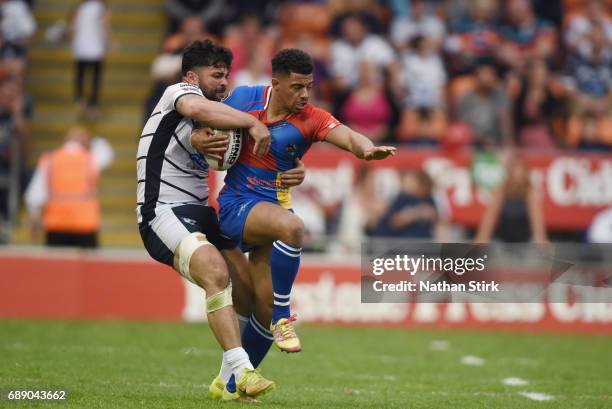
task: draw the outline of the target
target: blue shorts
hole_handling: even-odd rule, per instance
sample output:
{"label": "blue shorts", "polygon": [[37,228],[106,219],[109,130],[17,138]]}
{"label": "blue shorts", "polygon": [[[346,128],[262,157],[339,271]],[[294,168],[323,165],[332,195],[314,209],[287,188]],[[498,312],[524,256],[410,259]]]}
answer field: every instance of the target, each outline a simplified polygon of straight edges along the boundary
{"label": "blue shorts", "polygon": [[228,190],[223,190],[219,196],[218,200],[220,208],[219,217],[219,222],[222,233],[236,243],[237,243],[243,252],[248,252],[254,247],[243,243],[243,233],[247,218],[250,212],[255,205],[260,202],[264,202],[277,203],[267,199],[259,197],[246,195],[238,195]]}

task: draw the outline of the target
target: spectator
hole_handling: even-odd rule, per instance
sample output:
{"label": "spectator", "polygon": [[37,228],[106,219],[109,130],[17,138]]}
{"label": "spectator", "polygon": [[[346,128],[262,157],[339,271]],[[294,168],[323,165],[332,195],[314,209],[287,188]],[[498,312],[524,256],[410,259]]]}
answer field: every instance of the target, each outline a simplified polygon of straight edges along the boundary
{"label": "spectator", "polygon": [[505,181],[492,191],[490,200],[483,215],[475,237],[475,243],[489,243],[494,237],[504,242],[514,243],[531,241],[538,242],[548,242],[544,220],[540,190],[531,183],[528,166],[518,156],[512,155],[507,161]]}
{"label": "spectator", "polygon": [[391,129],[391,124],[397,121],[396,111],[390,95],[386,90],[380,73],[375,66],[366,62],[362,62],[359,67],[359,81],[357,85],[348,95],[340,109],[340,117],[344,123],[355,130],[368,136],[371,140],[379,142],[385,139],[389,136]]}
{"label": "spectator", "polygon": [[441,59],[435,50],[433,45],[424,37],[416,36],[411,41],[411,47],[410,51],[403,53],[400,58],[401,66],[402,81],[405,85],[404,108],[415,109],[424,108],[430,110],[444,110],[444,87],[446,83],[446,73]]}
{"label": "spectator", "polygon": [[[279,16],[279,9],[282,5],[288,3],[284,0],[234,0],[230,2],[226,2],[224,12],[227,13],[233,3],[233,10],[230,11],[230,16],[226,16],[224,20],[234,22],[245,16],[256,16],[261,22],[266,27],[274,25]],[[230,3],[230,7],[227,7],[227,3]],[[234,15],[231,17],[232,11]]]}
{"label": "spectator", "polygon": [[177,31],[183,21],[190,17],[198,17],[206,26],[210,26],[217,20],[221,18],[224,10],[224,0],[165,0],[164,5],[166,11],[169,18],[169,33],[173,33]]}
{"label": "spectator", "polygon": [[381,199],[380,185],[376,172],[366,167],[363,167],[358,170],[353,182],[353,187],[343,201],[340,212],[338,231],[337,251],[341,253],[348,252],[360,252],[364,235],[371,235],[378,223],[386,207],[386,200]]}
{"label": "spectator", "polygon": [[520,146],[529,147],[549,148],[555,146],[550,131],[549,122],[553,114],[555,107],[558,103],[552,93],[549,86],[549,71],[546,62],[540,59],[530,61],[527,66],[526,71],[526,75],[521,82],[519,94],[514,103],[514,127],[517,132],[517,140]]}
{"label": "spectator", "polygon": [[7,42],[27,49],[36,31],[36,23],[28,6],[23,0],[0,0],[2,20],[1,19],[2,36]]}
{"label": "spectator", "polygon": [[337,38],[342,36],[344,23],[346,19],[357,18],[364,24],[368,32],[379,35],[383,35],[385,32],[384,26],[381,17],[381,12],[376,0],[352,0],[342,2],[343,5],[336,16],[331,23],[330,32],[333,37]]}
{"label": "spectator", "polygon": [[29,157],[29,131],[28,120],[32,114],[32,109],[31,102],[27,100],[23,93],[22,80],[17,76],[11,76],[4,79],[0,82],[0,157],[3,162],[8,163],[11,159],[10,147],[12,138],[18,138],[21,151],[21,161],[25,167]]}
{"label": "spectator", "polygon": [[594,26],[590,34],[590,52],[586,55],[574,55],[569,58],[567,72],[569,76],[568,81],[568,89],[571,94],[573,112],[580,114],[587,112],[599,115],[604,114],[610,114],[612,109],[612,47],[607,46],[602,27]]}
{"label": "spectator", "polygon": [[16,186],[21,192],[28,178],[28,125],[27,120],[31,113],[31,108],[23,94],[20,76],[9,75],[0,80],[0,177],[8,181],[4,183],[0,182],[0,242],[4,241],[4,221],[11,217],[11,208],[9,204],[9,180],[16,177]]}
{"label": "spectator", "polygon": [[578,127],[578,141],[576,147],[578,150],[592,152],[612,152],[612,141],[605,141],[604,134],[605,130],[604,127],[609,127],[611,122],[602,121],[603,118],[598,118],[595,114],[590,113],[585,115],[581,119],[571,118],[568,128]]}
{"label": "spectator", "polygon": [[[69,26],[69,31],[72,36],[72,50],[75,61],[76,75],[76,92],[75,96],[80,115],[86,114],[91,119],[95,119],[98,114],[99,94],[101,83],[103,61],[107,51],[110,34],[110,12],[104,0],[83,0],[79,6],[72,13]],[[83,91],[85,76],[88,71],[92,76],[92,87],[90,97],[85,101]]]}
{"label": "spectator", "polygon": [[510,145],[512,140],[512,130],[510,110],[507,95],[498,78],[495,65],[488,61],[481,61],[476,69],[476,86],[474,90],[466,94],[460,102],[458,108],[458,118],[471,127],[476,144],[482,146],[499,146],[503,144]]}
{"label": "spectator", "polygon": [[276,45],[274,36],[268,31],[274,31],[273,29],[267,30],[262,26],[262,21],[258,15],[254,14],[244,14],[238,24],[228,26],[225,32],[224,40],[224,44],[227,48],[231,49],[234,55],[234,59],[232,65],[232,69],[238,71],[247,67],[254,45],[256,46],[258,54],[266,61],[270,61]]}
{"label": "spectator", "polygon": [[501,26],[499,31],[502,38],[502,44],[498,56],[504,64],[520,72],[528,61],[534,58],[544,59],[550,62],[556,50],[556,32],[553,26],[548,22],[538,19],[529,0],[508,0],[505,4],[505,14],[507,18],[506,24]]}
{"label": "spectator", "polygon": [[75,127],[68,132],[65,143],[59,148],[42,156],[26,192],[25,198],[32,224],[32,238],[37,241],[40,231],[44,228],[47,246],[74,246],[90,248],[97,247],[97,238],[101,219],[98,196],[98,180],[100,171],[109,166],[113,158],[112,147],[102,138],[91,139],[89,132],[83,128]]}
{"label": "spectator", "polygon": [[409,2],[410,4],[410,12],[409,16],[398,17],[393,20],[390,31],[390,37],[393,44],[400,50],[407,49],[414,37],[424,37],[435,51],[439,50],[445,34],[445,28],[443,22],[434,14],[427,10],[427,6],[425,0],[413,0]]}
{"label": "spectator", "polygon": [[209,39],[214,42],[218,42],[219,40],[207,33],[203,20],[199,17],[194,16],[184,19],[181,24],[179,32],[169,36],[164,42],[162,48],[164,53],[177,54],[181,54],[185,47],[195,41]]}
{"label": "spectator", "polygon": [[343,20],[342,27],[342,37],[334,42],[331,47],[331,67],[332,75],[335,79],[337,89],[341,90],[345,90],[356,85],[358,81],[358,71],[354,67],[359,67],[362,62],[369,62],[380,68],[390,68],[397,61],[393,50],[389,44],[380,36],[368,33],[367,27],[359,17],[355,16],[350,16]]}
{"label": "spectator", "polygon": [[497,0],[473,0],[471,4],[468,15],[451,21],[451,33],[445,40],[444,49],[449,54],[448,69],[453,76],[468,73],[474,69],[477,62],[483,58],[494,58],[500,43],[495,21],[498,5]]}
{"label": "spectator", "polygon": [[261,52],[259,48],[255,45],[251,50],[247,67],[238,71],[231,77],[233,85],[234,86],[246,85],[251,86],[271,83],[271,77],[268,71],[269,62],[266,58],[266,54]]}
{"label": "spectator", "polygon": [[591,36],[595,27],[600,27],[603,31],[604,37],[608,47],[612,44],[612,18],[607,14],[604,6],[600,0],[589,0],[586,7],[586,14],[579,14],[575,16],[570,20],[568,29],[565,35],[565,41],[569,49],[573,52],[583,56],[587,56],[591,55]]}
{"label": "spectator", "polygon": [[427,108],[418,108],[420,109],[404,111],[398,128],[396,133],[397,141],[411,146],[426,147],[438,147],[442,138],[446,132],[447,128],[447,123],[445,115],[440,112],[435,112]]}
{"label": "spectator", "polygon": [[374,231],[374,235],[380,237],[426,239],[430,240],[434,238],[438,216],[432,193],[433,189],[433,180],[423,171],[404,171],[401,176],[400,192],[384,213]]}
{"label": "spectator", "polygon": [[15,43],[11,42],[5,40],[4,35],[0,30],[0,60],[4,63],[8,61],[18,60],[25,65],[27,56],[27,52],[26,48]]}

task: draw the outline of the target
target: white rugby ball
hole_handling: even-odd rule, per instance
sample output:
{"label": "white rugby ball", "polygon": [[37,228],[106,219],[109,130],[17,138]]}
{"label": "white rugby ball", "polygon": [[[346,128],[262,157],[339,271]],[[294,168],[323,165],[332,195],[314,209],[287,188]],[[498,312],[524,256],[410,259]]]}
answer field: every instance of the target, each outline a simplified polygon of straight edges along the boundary
{"label": "white rugby ball", "polygon": [[230,130],[215,130],[215,134],[226,134],[229,138],[229,142],[228,147],[221,160],[204,155],[205,159],[210,167],[216,170],[222,171],[230,168],[237,162],[241,152],[243,141],[243,129],[232,129]]}

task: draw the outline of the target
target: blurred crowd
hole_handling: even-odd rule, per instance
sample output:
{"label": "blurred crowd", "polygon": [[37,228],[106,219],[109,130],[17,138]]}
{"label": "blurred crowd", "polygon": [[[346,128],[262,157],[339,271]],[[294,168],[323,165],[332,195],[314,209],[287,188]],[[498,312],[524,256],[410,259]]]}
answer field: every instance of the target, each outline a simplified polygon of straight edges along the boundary
{"label": "blurred crowd", "polygon": [[162,45],[163,54],[154,63],[153,74],[159,85],[158,94],[168,82],[174,81],[179,68],[179,54],[184,46],[195,39],[211,38],[231,48],[235,56],[231,78],[233,86],[269,82],[271,54],[282,47],[299,47],[309,52],[316,61],[314,102],[331,110],[340,120],[377,141],[416,146],[440,146],[448,143],[488,147],[511,146],[548,149],[565,148],[593,151],[612,151],[612,2],[608,0],[531,1],[527,0],[432,0],[221,1],[165,0],[169,20],[168,34]]}
{"label": "blurred crowd", "polygon": [[[392,195],[381,193],[390,176],[366,169],[358,170],[346,196],[341,201],[325,201],[307,184],[294,192],[297,212],[306,220],[311,248],[328,247],[317,238],[334,237],[332,251],[358,251],[363,237],[407,238],[446,241],[462,240],[547,241],[549,237],[544,222],[540,192],[532,186],[527,165],[511,148],[612,152],[612,0],[417,0],[225,1],[165,0],[169,24],[161,53],[151,66],[155,85],[144,112],[147,118],[164,89],[179,78],[181,49],[193,40],[209,38],[230,48],[235,56],[230,79],[231,87],[270,83],[270,58],[280,48],[297,47],[309,52],[315,61],[315,86],[311,102],[330,111],[343,122],[377,142],[422,149],[456,149],[465,146],[480,151],[505,151],[492,157],[503,176],[490,188],[490,203],[473,231],[458,231],[447,223],[449,204],[425,171],[405,171],[392,175],[395,185]],[[579,232],[567,238],[580,241],[585,232]]]}
{"label": "blurred crowd", "polygon": [[[330,111],[343,122],[377,142],[420,149],[476,148],[474,152],[515,148],[541,149],[550,152],[612,152],[612,0],[326,0],[311,1],[265,0],[162,0],[167,16],[166,34],[151,68],[153,84],[144,112],[146,119],[166,87],[180,79],[181,51],[191,41],[209,38],[230,48],[235,53],[229,87],[270,83],[270,57],[281,48],[298,47],[310,53],[315,62],[315,85],[311,102]],[[442,240],[547,240],[538,191],[530,185],[529,170],[519,156],[510,154],[496,160],[507,177],[491,188],[491,203],[482,216],[482,223],[471,232],[456,235],[447,222],[449,204],[430,175],[422,171],[395,172],[393,195],[380,195],[389,175],[362,169],[356,172],[341,201],[324,200],[307,183],[295,192],[311,235],[313,248],[318,247],[317,237],[337,237],[342,246],[354,250],[364,236]],[[28,123],[32,113],[32,100],[23,89],[28,66],[28,50],[37,27],[27,0],[0,0],[0,220],[7,218],[6,177],[17,154],[21,186],[28,180],[27,164],[29,158]],[[75,99],[80,118],[96,121],[104,62],[110,41],[110,9],[104,0],[83,0],[74,8],[66,22],[46,31],[47,41],[56,42],[70,38],[75,67]],[[91,85],[84,80],[90,72]]]}

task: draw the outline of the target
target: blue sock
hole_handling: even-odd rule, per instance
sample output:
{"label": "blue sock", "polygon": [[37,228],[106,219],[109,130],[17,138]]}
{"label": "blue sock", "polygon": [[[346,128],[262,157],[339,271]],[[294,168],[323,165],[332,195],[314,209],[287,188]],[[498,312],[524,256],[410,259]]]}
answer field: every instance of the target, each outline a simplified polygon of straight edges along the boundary
{"label": "blue sock", "polygon": [[[255,318],[254,313],[250,318],[246,326],[242,335],[242,345],[249,356],[249,359],[256,369],[260,364],[269,350],[273,342],[273,337],[271,332]],[[236,391],[235,378],[232,374],[227,384],[227,390],[232,393]]]}
{"label": "blue sock", "polygon": [[296,248],[288,245],[280,241],[274,241],[270,261],[271,272],[274,295],[274,301],[272,321],[274,323],[282,318],[288,318],[290,315],[290,297],[291,291],[294,281],[299,269],[301,252],[301,248]]}

